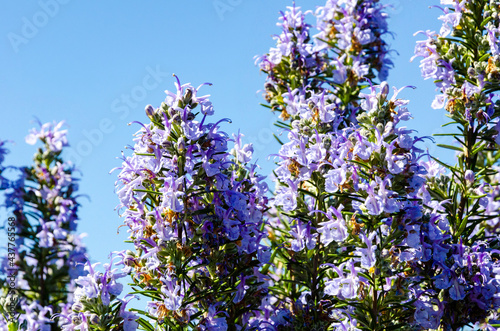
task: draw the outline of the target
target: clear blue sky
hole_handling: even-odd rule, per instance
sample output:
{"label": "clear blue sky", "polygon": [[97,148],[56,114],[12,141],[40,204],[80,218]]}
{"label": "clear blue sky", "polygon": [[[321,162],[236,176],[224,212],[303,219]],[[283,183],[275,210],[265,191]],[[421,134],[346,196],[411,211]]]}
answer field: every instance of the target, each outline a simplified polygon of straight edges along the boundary
{"label": "clear blue sky", "polygon": [[[164,89],[174,89],[172,73],[176,73],[183,82],[190,82],[196,86],[204,82],[213,82],[213,87],[204,87],[203,92],[211,94],[218,118],[229,117],[234,121],[222,128],[229,133],[241,130],[255,145],[255,153],[266,174],[273,168],[266,155],[276,153],[278,146],[271,137],[274,116],[258,104],[262,102],[260,92],[265,78],[254,65],[253,55],[265,53],[274,43],[271,36],[279,32],[276,23],[279,11],[292,4],[291,0],[265,0],[115,1],[43,0],[39,1],[1,1],[0,10],[0,139],[15,140],[5,164],[28,165],[36,148],[23,143],[35,115],[43,122],[66,120],[69,128],[70,154],[83,174],[79,193],[88,195],[91,200],[82,199],[79,230],[89,234],[85,241],[93,261],[105,261],[109,251],[127,248],[125,227],[118,236],[117,229],[122,222],[113,208],[119,203],[113,191],[117,173],[109,175],[109,169],[120,165],[119,156],[125,145],[131,144],[137,126],[126,126],[133,120],[145,121],[144,106],[149,103],[157,107],[164,99]],[[419,0],[392,0],[390,28],[396,34],[389,41],[398,53],[392,54],[396,65],[389,75],[389,83],[396,86],[417,85],[417,90],[407,90],[401,95],[411,100],[410,109],[416,118],[407,125],[419,131],[419,135],[431,135],[445,120],[442,111],[431,110],[430,104],[434,96],[434,85],[420,77],[418,62],[410,63],[415,41],[414,32],[423,29],[439,29],[439,9],[428,9],[430,2]],[[306,9],[314,9],[325,1],[295,1]]]}

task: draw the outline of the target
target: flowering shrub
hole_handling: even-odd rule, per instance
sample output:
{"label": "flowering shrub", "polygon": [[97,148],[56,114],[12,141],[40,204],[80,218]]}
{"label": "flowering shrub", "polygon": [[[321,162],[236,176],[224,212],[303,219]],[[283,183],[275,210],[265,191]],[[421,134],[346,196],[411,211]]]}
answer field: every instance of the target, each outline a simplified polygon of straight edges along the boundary
{"label": "flowering shrub", "polygon": [[[198,96],[199,89],[176,81],[177,92],[167,92],[167,99],[159,108],[145,107],[150,123],[137,123],[143,127],[136,135],[132,156],[124,157],[117,186],[125,223],[128,227],[136,251],[123,254],[123,263],[130,268],[136,292],[148,296],[147,310],[142,314],[150,320],[140,320],[143,325],[176,329],[190,326],[205,330],[225,329],[229,325],[244,327],[259,311],[262,296],[267,292],[265,280],[259,269],[269,258],[269,249],[262,245],[264,214],[267,208],[266,185],[251,164],[252,145],[241,145],[240,134],[230,139],[226,133],[219,130],[219,125],[227,119],[211,124],[208,119],[215,112],[207,96]],[[232,139],[235,147],[229,153],[228,144]]]}
{"label": "flowering shrub", "polygon": [[498,247],[498,170],[496,166],[498,158],[499,107],[495,91],[499,90],[498,67],[498,41],[496,37],[499,25],[498,4],[494,1],[443,1],[443,15],[439,17],[443,24],[439,34],[431,31],[421,32],[428,38],[417,43],[414,57],[422,57],[420,66],[424,78],[433,78],[436,83],[438,94],[432,104],[433,108],[440,109],[444,107],[457,131],[445,134],[451,136],[458,144],[440,146],[456,151],[457,161],[456,165],[448,165],[438,161],[429,167],[436,176],[428,176],[422,200],[429,210],[431,219],[440,224],[441,234],[437,239],[433,233],[422,233],[422,246],[434,246],[435,252],[415,268],[423,284],[422,288],[429,288],[425,295],[439,307],[439,313],[430,324],[435,326],[439,324],[453,328],[497,319],[496,315],[500,302]]}
{"label": "flowering shrub", "polygon": [[[66,130],[61,130],[63,122],[57,123],[40,124],[40,129],[32,129],[26,139],[27,143],[33,145],[41,141],[42,145],[34,156],[33,166],[14,169],[20,174],[16,180],[1,177],[1,187],[5,192],[5,205],[15,216],[16,233],[15,252],[2,257],[2,277],[0,285],[5,295],[10,287],[6,284],[13,280],[6,275],[15,275],[17,295],[10,295],[6,298],[14,305],[19,299],[15,326],[23,330],[50,330],[54,326],[50,316],[68,308],[73,300],[73,292],[76,287],[75,279],[85,273],[81,262],[85,261],[86,250],[81,241],[82,236],[76,234],[78,204],[75,194],[78,187],[77,180],[73,175],[73,167],[61,158],[62,149],[67,145]],[[7,309],[1,307],[0,328],[6,329],[7,321],[14,317],[8,315]],[[12,167],[1,167],[2,174],[8,169],[13,171]],[[12,269],[18,269],[14,274]]]}
{"label": "flowering shrub", "polygon": [[[59,124],[47,124],[29,134],[28,142],[42,141],[45,145],[35,157],[35,167],[25,169],[19,181],[12,182],[2,178],[2,188],[7,190],[7,205],[15,209],[22,241],[35,241],[37,249],[17,252],[23,292],[20,320],[9,328],[83,330],[458,330],[467,327],[494,330],[499,327],[500,292],[499,187],[500,104],[495,92],[500,90],[500,64],[499,45],[500,3],[492,0],[441,0],[441,32],[424,31],[425,39],[416,43],[415,58],[421,58],[422,75],[435,81],[438,93],[430,107],[447,111],[453,132],[443,134],[457,140],[455,145],[437,144],[456,152],[456,165],[447,164],[418,148],[423,139],[405,125],[411,120],[409,101],[397,97],[403,88],[391,90],[385,80],[392,65],[385,37],[388,33],[386,8],[378,1],[328,0],[324,6],[305,12],[294,5],[281,14],[276,46],[255,61],[266,76],[264,95],[268,108],[279,113],[279,151],[273,155],[277,163],[271,178],[275,186],[272,197],[257,165],[252,163],[252,144],[242,145],[242,134],[227,135],[220,127],[229,119],[211,121],[215,109],[207,96],[200,96],[200,88],[177,82],[160,107],[146,106],[147,122],[132,122],[140,126],[130,155],[123,155],[116,185],[124,225],[128,228],[130,250],[113,253],[101,273],[84,256],[84,250],[73,234],[77,204],[73,197],[74,180],[59,156],[67,142]],[[133,291],[120,298],[123,288],[118,279],[128,278]],[[146,299],[141,309],[126,307],[133,297]],[[27,217],[39,221],[34,229]],[[6,152],[1,144],[0,162]],[[58,289],[69,288],[68,295]]]}
{"label": "flowering shrub", "polygon": [[[410,303],[415,297],[413,280],[405,275],[409,262],[420,258],[412,232],[422,218],[422,207],[416,197],[423,184],[424,168],[418,164],[420,150],[414,145],[422,138],[411,137],[412,131],[397,125],[411,117],[406,107],[408,101],[397,99],[398,89],[390,99],[388,84],[370,85],[376,80],[375,71],[383,80],[391,63],[386,59],[387,47],[381,38],[386,31],[385,15],[379,3],[368,1],[357,7],[354,2],[340,3],[330,1],[316,11],[318,33],[306,49],[314,49],[323,62],[312,78],[297,86],[292,79],[276,79],[275,71],[283,64],[268,66],[265,61],[274,53],[261,57],[261,69],[269,73],[265,98],[272,104],[281,99],[282,118],[291,122],[277,122],[288,133],[279,153],[275,177],[277,185],[275,201],[277,217],[270,227],[271,238],[276,254],[272,271],[276,284],[271,289],[276,299],[269,322],[273,329],[287,328],[340,329],[353,328],[370,330],[407,327],[415,309]],[[283,35],[297,31],[308,31],[299,9],[293,6],[283,17]],[[296,49],[300,39],[289,38],[287,48]],[[280,59],[287,64],[295,55],[291,52]],[[282,37],[277,44],[284,44]]]}

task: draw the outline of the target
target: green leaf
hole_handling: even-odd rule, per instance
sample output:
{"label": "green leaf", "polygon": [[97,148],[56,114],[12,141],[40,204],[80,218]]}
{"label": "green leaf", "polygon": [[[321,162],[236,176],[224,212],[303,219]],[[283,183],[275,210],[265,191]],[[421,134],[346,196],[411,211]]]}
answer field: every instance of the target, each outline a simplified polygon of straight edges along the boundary
{"label": "green leaf", "polygon": [[[483,20],[480,26],[482,28],[484,28],[488,22],[490,22],[492,20],[492,16],[489,16]],[[480,58],[479,61],[483,61],[484,56],[483,54],[483,57]],[[490,54],[486,54],[484,55],[489,55]]]}
{"label": "green leaf", "polygon": [[151,153],[135,153],[135,155],[142,156],[155,156],[155,154]]}
{"label": "green leaf", "polygon": [[436,133],[431,135],[436,136],[452,136],[454,137],[458,135],[455,133],[442,133],[440,134]]}
{"label": "green leaf", "polygon": [[273,134],[274,137],[280,145],[281,145],[285,144],[278,138],[276,134]]}
{"label": "green leaf", "polygon": [[8,325],[8,331],[17,331],[18,329],[17,325],[15,325],[17,324],[13,322],[9,322]]}
{"label": "green leaf", "polygon": [[463,148],[458,147],[444,144],[437,144],[437,146],[448,149],[458,151],[463,152]]}
{"label": "green leaf", "polygon": [[445,127],[452,124],[460,124],[458,122],[454,121],[446,123],[442,125],[441,126],[441,127]]}
{"label": "green leaf", "polygon": [[473,155],[474,155],[480,152],[486,148],[487,146],[487,144],[483,142],[481,142],[475,145],[477,145],[479,144],[479,146],[473,149],[472,154]]}
{"label": "green leaf", "polygon": [[[485,54],[479,58],[478,62],[481,62],[487,60],[490,55],[491,54],[487,53]],[[489,20],[491,17],[488,17]]]}
{"label": "green leaf", "polygon": [[[468,216],[464,217],[460,224],[460,225],[457,232],[457,236],[461,236],[459,235],[462,234],[466,227],[468,222]],[[457,219],[457,224],[460,220]]]}

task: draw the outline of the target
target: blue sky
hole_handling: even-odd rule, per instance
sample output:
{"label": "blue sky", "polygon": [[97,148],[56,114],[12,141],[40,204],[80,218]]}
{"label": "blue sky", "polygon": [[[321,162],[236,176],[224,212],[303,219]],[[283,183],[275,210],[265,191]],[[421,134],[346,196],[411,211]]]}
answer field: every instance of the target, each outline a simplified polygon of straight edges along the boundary
{"label": "blue sky", "polygon": [[[67,120],[71,147],[66,155],[76,163],[83,174],[79,193],[89,196],[90,200],[82,198],[79,230],[89,234],[85,240],[93,261],[105,261],[109,251],[131,248],[123,242],[127,235],[124,227],[118,236],[117,229],[122,222],[114,208],[119,203],[113,191],[116,174],[108,174],[109,170],[121,164],[117,158],[125,146],[132,143],[132,135],[139,127],[126,125],[133,120],[145,121],[144,105],[158,106],[164,99],[164,89],[174,89],[172,73],[178,74],[182,82],[190,82],[195,86],[210,81],[214,86],[202,88],[204,93],[211,94],[218,118],[230,117],[234,122],[222,127],[227,133],[242,131],[255,146],[255,154],[267,175],[273,166],[266,156],[276,152],[278,147],[272,137],[274,116],[261,106],[262,99],[258,90],[262,89],[265,77],[254,65],[253,56],[267,52],[274,42],[270,36],[280,32],[275,25],[280,11],[293,1],[267,0],[113,1],[42,0],[38,1],[3,1],[0,5],[0,138],[15,141],[5,164],[28,165],[36,148],[23,142],[35,116],[43,122]],[[411,100],[410,107],[415,119],[406,125],[425,137],[439,131],[439,124],[447,122],[443,112],[431,109],[430,104],[434,96],[434,87],[431,81],[422,81],[417,62],[409,63],[416,39],[413,32],[424,29],[439,30],[438,9],[429,9],[427,2],[420,0],[392,0],[395,9],[390,10],[390,30],[395,32],[394,39],[387,39],[392,46],[395,65],[389,76],[389,84],[397,86],[414,85],[417,89],[403,91],[402,96]],[[295,1],[305,9],[314,9],[325,1]],[[452,159],[440,151],[429,145],[435,156]]]}

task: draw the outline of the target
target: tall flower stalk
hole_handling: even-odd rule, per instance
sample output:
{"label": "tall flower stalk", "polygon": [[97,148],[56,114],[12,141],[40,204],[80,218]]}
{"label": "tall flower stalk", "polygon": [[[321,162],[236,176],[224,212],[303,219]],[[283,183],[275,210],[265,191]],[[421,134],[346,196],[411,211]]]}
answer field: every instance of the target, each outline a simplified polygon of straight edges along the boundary
{"label": "tall flower stalk", "polygon": [[[272,109],[281,110],[282,121],[277,123],[288,133],[279,153],[275,175],[277,185],[274,202],[278,216],[271,221],[270,236],[274,251],[273,267],[269,269],[275,283],[271,290],[273,305],[269,307],[269,329],[294,328],[383,330],[412,328],[415,306],[411,304],[416,295],[414,279],[407,277],[410,261],[418,260],[421,256],[415,235],[423,216],[420,200],[417,196],[424,182],[425,168],[418,164],[420,151],[415,144],[422,139],[412,136],[412,132],[399,124],[412,118],[406,107],[408,101],[397,98],[398,90],[390,97],[388,84],[372,85],[376,73],[383,80],[391,63],[387,58],[387,45],[381,38],[387,31],[383,7],[376,1],[329,1],[316,11],[318,33],[312,48],[304,47],[299,41],[309,30],[299,9],[293,6],[282,18],[284,31],[278,40],[278,49],[311,49],[322,64],[299,84],[294,80],[294,70],[303,71],[303,61],[293,62],[294,56],[305,52],[283,53],[279,64],[272,62],[276,49],[260,59],[261,68],[269,74],[266,84],[266,98]],[[297,66],[286,71],[280,68],[286,65]]]}
{"label": "tall flower stalk", "polygon": [[[72,299],[75,285],[74,280],[84,273],[83,266],[78,263],[85,261],[86,250],[81,242],[81,236],[76,234],[78,204],[75,194],[78,187],[77,180],[73,175],[74,168],[62,159],[63,148],[67,146],[66,131],[61,129],[64,122],[40,124],[40,129],[32,129],[26,140],[27,144],[43,143],[34,156],[34,164],[29,167],[19,168],[20,179],[2,187],[5,191],[7,209],[12,212],[16,220],[16,251],[14,257],[10,255],[4,257],[2,263],[3,275],[13,274],[6,269],[18,269],[15,278],[19,300],[16,312],[20,314],[15,323],[15,327],[24,330],[59,330],[58,325],[51,320],[51,315],[67,308]],[[9,288],[6,280],[2,279],[1,288],[6,292]]]}
{"label": "tall flower stalk", "polygon": [[[422,266],[425,270],[421,276],[433,291],[433,300],[438,303],[442,317],[439,323],[448,329],[454,330],[475,324],[490,329],[499,325],[496,314],[500,303],[498,221],[498,171],[499,117],[498,96],[495,92],[500,89],[498,38],[499,24],[499,7],[497,1],[449,1],[441,0],[443,14],[439,18],[443,23],[439,33],[431,31],[421,31],[428,39],[417,42],[415,57],[422,57],[420,64],[423,77],[434,79],[438,92],[431,106],[436,109],[444,108],[454,132],[442,134],[454,138],[455,145],[439,145],[456,152],[456,164],[450,165],[436,159],[434,168],[442,167],[437,176],[428,179],[426,188],[428,192],[427,205],[435,210],[436,218],[440,218],[448,238],[439,243],[441,253],[433,256]],[[427,236],[426,242],[433,244],[431,236]]]}
{"label": "tall flower stalk", "polygon": [[[150,121],[145,124],[137,122],[141,127],[134,137],[133,155],[124,157],[118,178],[116,191],[120,199],[120,207],[135,250],[123,255],[123,263],[131,267],[134,292],[149,298],[139,323],[147,329],[180,330],[196,328],[200,330],[231,330],[257,328],[259,320],[255,320],[263,296],[267,293],[266,280],[259,270],[269,259],[269,249],[262,245],[264,220],[263,215],[267,208],[267,186],[253,164],[249,165],[253,148],[249,145],[241,145],[241,135],[235,135],[233,140],[219,128],[221,123],[229,121],[224,119],[215,123],[208,122],[214,111],[208,96],[199,96],[199,89],[176,81],[176,92],[167,92],[167,99],[156,109],[149,105],[145,110]],[[230,153],[228,146],[229,141],[235,142]]]}

